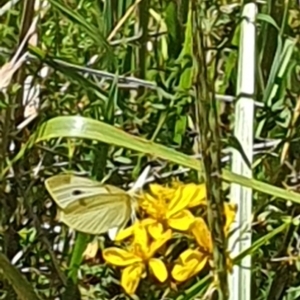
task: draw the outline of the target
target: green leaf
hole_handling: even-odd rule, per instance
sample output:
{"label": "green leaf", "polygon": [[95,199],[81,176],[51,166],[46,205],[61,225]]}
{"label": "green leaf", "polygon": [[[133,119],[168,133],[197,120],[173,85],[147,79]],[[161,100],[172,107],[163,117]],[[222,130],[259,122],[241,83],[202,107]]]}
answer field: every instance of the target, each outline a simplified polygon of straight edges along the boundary
{"label": "green leaf", "polygon": [[[159,158],[174,163],[203,173],[201,161],[172,149],[139,137],[133,136],[111,125],[102,122],[79,116],[60,116],[43,123],[36,133],[32,135],[28,142],[24,145],[16,156],[11,162],[11,164],[15,162],[24,156],[26,150],[32,147],[36,143],[54,138],[76,138],[94,140],[129,149],[149,155],[155,158]],[[242,185],[263,193],[279,198],[291,201],[296,203],[300,203],[300,194],[290,191],[253,179],[248,178],[231,172],[223,168],[221,177],[225,181]],[[8,172],[10,165],[1,172],[1,179]]]}
{"label": "green leaf", "polygon": [[260,20],[272,25],[273,26],[278,30],[279,33],[280,29],[275,20],[269,15],[261,13],[260,12],[257,16],[257,20]]}

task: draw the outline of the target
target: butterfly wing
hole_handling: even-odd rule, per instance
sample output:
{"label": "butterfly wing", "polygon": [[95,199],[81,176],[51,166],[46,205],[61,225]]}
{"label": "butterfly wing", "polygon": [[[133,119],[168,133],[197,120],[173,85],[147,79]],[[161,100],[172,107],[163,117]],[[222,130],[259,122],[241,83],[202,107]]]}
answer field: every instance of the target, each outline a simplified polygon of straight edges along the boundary
{"label": "butterfly wing", "polygon": [[51,196],[58,206],[62,209],[66,209],[70,205],[82,199],[90,197],[97,195],[106,193],[106,189],[104,185],[96,181],[81,177],[65,174],[67,175],[59,175],[53,176],[45,180],[45,185],[47,190]]}
{"label": "butterfly wing", "polygon": [[81,177],[70,175],[57,175],[46,179],[45,184],[46,188],[53,199],[60,208],[60,220],[71,228],[85,233],[94,234],[100,234],[106,232],[110,229],[115,227],[120,228],[124,227],[129,220],[132,212],[131,196],[121,189],[110,185],[104,185],[96,181]]}
{"label": "butterfly wing", "polygon": [[104,233],[115,227],[120,228],[125,227],[130,218],[132,210],[130,197],[124,192],[121,194],[114,194],[113,197],[108,196],[98,197],[92,197],[84,199],[84,203],[78,205],[67,212],[63,210],[60,215],[60,220],[71,228],[78,231],[85,233],[96,235]]}

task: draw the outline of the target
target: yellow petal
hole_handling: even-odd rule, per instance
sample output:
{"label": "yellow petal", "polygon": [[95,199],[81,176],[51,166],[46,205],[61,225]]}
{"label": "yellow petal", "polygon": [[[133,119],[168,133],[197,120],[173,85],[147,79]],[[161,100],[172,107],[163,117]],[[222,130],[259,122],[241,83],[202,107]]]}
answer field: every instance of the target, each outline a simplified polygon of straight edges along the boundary
{"label": "yellow petal", "polygon": [[191,200],[188,206],[190,208],[195,207],[199,205],[204,205],[208,202],[206,202],[207,198],[207,194],[206,187],[205,183],[204,183],[196,186],[197,191],[197,195],[192,199]]}
{"label": "yellow petal", "polygon": [[159,239],[163,233],[164,229],[162,224],[158,222],[155,222],[155,223],[148,225],[147,228],[149,233],[153,239]]}
{"label": "yellow petal", "polygon": [[142,198],[141,198],[139,202],[139,206],[141,209],[143,211],[150,216],[154,218],[160,213],[158,210],[157,202],[158,200],[149,194],[144,194]]}
{"label": "yellow petal", "polygon": [[111,247],[111,248],[104,249],[102,254],[105,261],[113,265],[122,267],[124,266],[128,266],[135,263],[143,261],[142,260],[142,259],[134,254],[124,250],[115,247]]}
{"label": "yellow petal", "polygon": [[174,191],[175,190],[181,186],[182,186],[185,184],[175,179],[173,179],[171,183],[171,187]]}
{"label": "yellow petal", "polygon": [[176,191],[173,198],[170,203],[168,207],[168,209],[167,218],[186,208],[191,203],[197,198],[198,192],[197,186],[194,184],[189,184],[181,186],[180,186]]}
{"label": "yellow petal", "polygon": [[[115,241],[122,241],[134,235],[134,229],[136,225],[137,224],[134,224],[124,229],[120,230],[114,240]],[[156,220],[149,218],[147,218],[140,221],[136,221],[139,222],[142,226],[146,226],[145,227],[156,222]]]}
{"label": "yellow petal", "polygon": [[211,235],[209,230],[203,218],[196,218],[194,223],[191,227],[191,231],[195,238],[198,244],[202,251],[203,251],[211,253],[212,251],[212,244]]}
{"label": "yellow petal", "polygon": [[141,252],[146,253],[148,252],[148,241],[149,239],[147,231],[145,227],[141,222],[136,222],[134,225],[134,239],[133,243],[134,245],[138,245]]}
{"label": "yellow petal", "polygon": [[225,204],[224,202],[224,211],[226,219],[226,222],[224,228],[225,234],[229,232],[231,224],[234,222],[236,215],[237,208],[236,204],[226,202]]}
{"label": "yellow petal", "polygon": [[196,250],[188,249],[181,254],[179,258],[179,262],[175,264],[173,268],[171,273],[173,278],[177,281],[179,282],[183,282],[200,272],[203,269],[207,262],[208,258],[205,254]]}
{"label": "yellow petal", "polygon": [[156,202],[156,198],[150,194],[148,193],[143,193],[140,197],[140,204],[143,204],[148,205]]}
{"label": "yellow petal", "polygon": [[161,235],[158,239],[153,241],[150,246],[148,257],[153,257],[157,250],[161,248],[170,238],[171,240],[172,235],[172,231],[169,229]]}
{"label": "yellow petal", "polygon": [[183,211],[179,212],[168,219],[168,225],[172,228],[176,230],[185,231],[187,231],[193,223],[194,223],[195,219],[192,213],[188,210],[181,210]]}
{"label": "yellow petal", "polygon": [[151,184],[149,187],[150,191],[153,196],[157,198],[161,197],[169,199],[172,197],[176,189],[172,186],[173,187],[166,187],[156,184]]}
{"label": "yellow petal", "polygon": [[165,189],[166,188],[161,185],[157,184],[150,184],[149,187],[150,193],[155,197],[160,197],[160,196],[164,191]]}
{"label": "yellow petal", "polygon": [[119,231],[116,236],[114,240],[117,241],[121,241],[126,239],[133,235],[134,231],[134,225],[131,226],[126,228]]}
{"label": "yellow petal", "polygon": [[168,273],[165,264],[159,259],[153,258],[149,260],[149,267],[155,277],[161,282],[165,282],[168,276]]}
{"label": "yellow petal", "polygon": [[121,285],[127,294],[132,295],[134,294],[138,286],[144,270],[144,268],[143,264],[135,264],[125,268],[122,272],[121,281]]}
{"label": "yellow petal", "polygon": [[156,219],[150,218],[144,218],[146,219],[142,219],[140,222],[141,225],[145,227],[149,227],[148,226],[157,222]]}

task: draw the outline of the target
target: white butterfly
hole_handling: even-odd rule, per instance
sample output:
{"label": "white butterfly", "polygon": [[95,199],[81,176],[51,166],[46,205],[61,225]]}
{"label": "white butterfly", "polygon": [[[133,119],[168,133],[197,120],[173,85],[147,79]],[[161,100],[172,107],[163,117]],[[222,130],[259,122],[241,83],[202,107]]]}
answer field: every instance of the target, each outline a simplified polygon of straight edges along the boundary
{"label": "white butterfly", "polygon": [[127,192],[117,187],[111,185],[105,184],[89,179],[77,176],[69,175],[58,175],[48,178],[45,182],[46,188],[53,199],[59,207],[60,215],[60,220],[71,228],[81,232],[96,235],[108,232],[111,239],[114,239],[119,230],[125,227],[131,217],[134,223],[136,219],[135,209],[136,203],[135,199],[136,193],[143,187],[151,167],[147,166],[142,173],[132,188]]}

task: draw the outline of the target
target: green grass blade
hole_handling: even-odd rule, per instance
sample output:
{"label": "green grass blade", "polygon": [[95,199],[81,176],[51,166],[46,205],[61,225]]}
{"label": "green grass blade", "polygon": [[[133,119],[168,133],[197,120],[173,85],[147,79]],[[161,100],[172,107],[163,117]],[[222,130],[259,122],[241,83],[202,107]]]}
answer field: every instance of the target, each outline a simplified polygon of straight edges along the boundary
{"label": "green grass blade", "polygon": [[10,263],[10,262],[4,254],[0,253],[0,269],[3,271],[1,272],[4,276],[12,285],[18,296],[20,300],[41,300],[38,296],[33,289],[33,288],[29,282],[25,279],[17,268]]}
{"label": "green grass blade", "polygon": [[[80,116],[61,116],[52,119],[42,124],[40,128],[21,149],[21,150],[11,162],[12,164],[24,156],[26,150],[30,148],[36,143],[54,138],[59,138],[63,137],[87,139],[94,140],[144,153],[156,158],[160,158],[170,162],[202,172],[201,162],[199,160],[179,152],[175,150],[139,137],[133,136],[115,127],[105,123]],[[222,171],[222,179],[228,182],[237,183],[255,190],[272,196],[291,201],[296,203],[300,203],[300,195],[294,192],[283,189],[254,179],[250,179],[240,175],[235,174],[225,169]],[[1,179],[7,173],[9,166],[1,172]]]}
{"label": "green grass blade", "polygon": [[250,247],[249,247],[241,252],[233,258],[234,263],[236,264],[240,262],[246,255],[251,255],[256,252],[259,248],[265,244],[278,234],[282,232],[289,226],[292,221],[292,219],[290,222],[286,222],[283,224],[274,229],[270,232],[259,239],[253,242]]}

